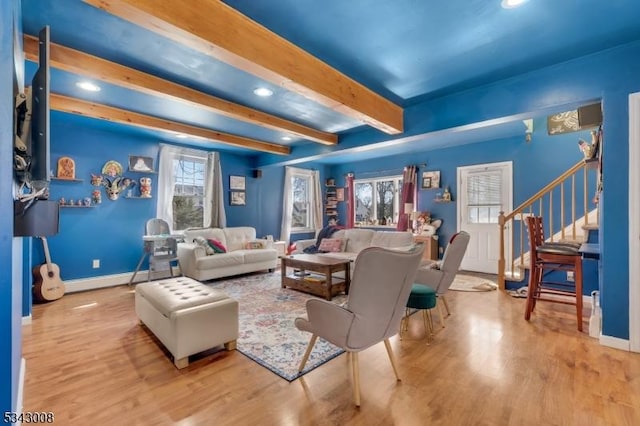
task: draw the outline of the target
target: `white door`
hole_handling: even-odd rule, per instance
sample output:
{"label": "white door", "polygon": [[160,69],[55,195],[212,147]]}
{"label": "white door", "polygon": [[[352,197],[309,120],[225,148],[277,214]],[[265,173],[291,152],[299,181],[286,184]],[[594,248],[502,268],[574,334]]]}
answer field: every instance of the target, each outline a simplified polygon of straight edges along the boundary
{"label": "white door", "polygon": [[[512,212],[512,162],[502,162],[462,167],[457,168],[458,196],[458,230],[464,230],[470,234],[470,242],[464,258],[461,265],[461,269],[486,273],[497,274],[499,255],[499,233],[498,218],[500,210],[506,213]],[[511,240],[510,236],[505,236],[505,244]],[[510,253],[509,249],[505,246],[505,254]]]}

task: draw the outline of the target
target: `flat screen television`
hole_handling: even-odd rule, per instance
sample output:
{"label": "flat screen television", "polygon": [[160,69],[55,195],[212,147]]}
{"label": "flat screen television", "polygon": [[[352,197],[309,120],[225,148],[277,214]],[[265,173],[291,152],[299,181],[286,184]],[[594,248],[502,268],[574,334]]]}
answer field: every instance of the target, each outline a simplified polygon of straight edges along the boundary
{"label": "flat screen television", "polygon": [[31,131],[31,164],[29,169],[30,173],[30,179],[36,188],[42,185],[47,185],[41,181],[47,182],[50,181],[50,81],[49,53],[50,49],[50,33],[49,26],[45,26],[39,33],[39,67],[32,80],[32,85],[31,94],[32,98]]}
{"label": "flat screen television", "polygon": [[39,237],[56,235],[59,231],[59,205],[58,201],[36,199],[29,202],[23,202],[18,200],[14,200],[14,236],[19,237],[23,237],[27,236],[34,237]]}

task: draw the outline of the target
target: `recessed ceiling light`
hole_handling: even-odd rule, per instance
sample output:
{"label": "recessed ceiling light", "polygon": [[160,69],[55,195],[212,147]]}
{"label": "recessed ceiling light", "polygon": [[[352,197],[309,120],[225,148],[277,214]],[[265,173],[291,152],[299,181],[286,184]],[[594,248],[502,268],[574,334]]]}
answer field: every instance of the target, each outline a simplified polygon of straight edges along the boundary
{"label": "recessed ceiling light", "polygon": [[188,138],[188,135],[180,133],[176,133],[178,134],[174,135],[178,138],[183,139]]}
{"label": "recessed ceiling light", "polygon": [[262,97],[268,97],[273,95],[273,91],[267,88],[261,87],[254,89],[253,92],[256,95]]}
{"label": "recessed ceiling light", "polygon": [[283,136],[281,139],[285,141],[289,141],[293,139],[289,136]]}
{"label": "recessed ceiling light", "polygon": [[528,1],[529,0],[502,0],[502,4],[501,2],[502,7],[507,9],[514,8],[520,6]]}
{"label": "recessed ceiling light", "polygon": [[88,91],[97,92],[101,90],[101,88],[97,85],[91,82],[87,81],[76,82],[76,86],[83,89]]}

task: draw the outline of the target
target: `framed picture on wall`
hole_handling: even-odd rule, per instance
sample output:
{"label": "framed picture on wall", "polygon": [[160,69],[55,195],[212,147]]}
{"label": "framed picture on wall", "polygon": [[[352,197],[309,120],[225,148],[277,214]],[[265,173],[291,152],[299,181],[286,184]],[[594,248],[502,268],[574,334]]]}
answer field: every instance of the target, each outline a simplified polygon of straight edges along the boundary
{"label": "framed picture on wall", "polygon": [[440,171],[426,171],[422,173],[421,189],[435,189],[440,187]]}
{"label": "framed picture on wall", "polygon": [[129,155],[129,171],[138,172],[154,172],[153,165],[153,158],[144,156],[134,155]]}
{"label": "framed picture on wall", "polygon": [[246,193],[243,191],[231,191],[230,194],[230,205],[242,206],[246,205]]}
{"label": "framed picture on wall", "polygon": [[244,191],[246,188],[245,176],[238,176],[230,175],[230,190],[235,190]]}

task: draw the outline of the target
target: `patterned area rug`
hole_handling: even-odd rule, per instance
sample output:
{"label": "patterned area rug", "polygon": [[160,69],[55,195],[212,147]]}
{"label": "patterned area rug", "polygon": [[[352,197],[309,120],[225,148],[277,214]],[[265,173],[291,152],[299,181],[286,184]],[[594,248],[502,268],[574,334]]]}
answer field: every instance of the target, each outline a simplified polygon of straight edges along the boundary
{"label": "patterned area rug", "polygon": [[[345,351],[319,338],[302,373],[298,373],[298,368],[310,339],[311,334],[299,331],[294,324],[295,317],[306,317],[305,302],[315,296],[289,289],[282,289],[280,271],[272,273],[251,274],[228,280],[215,282],[208,285],[225,292],[239,302],[239,337],[237,341],[237,350],[254,361],[287,380],[292,381],[339,355]],[[338,295],[333,298],[333,302],[339,304],[346,301],[346,296]]]}
{"label": "patterned area rug", "polygon": [[458,273],[455,278],[453,283],[450,287],[449,290],[459,291],[476,292],[498,290],[498,285],[494,282],[486,278],[463,274],[464,273]]}

